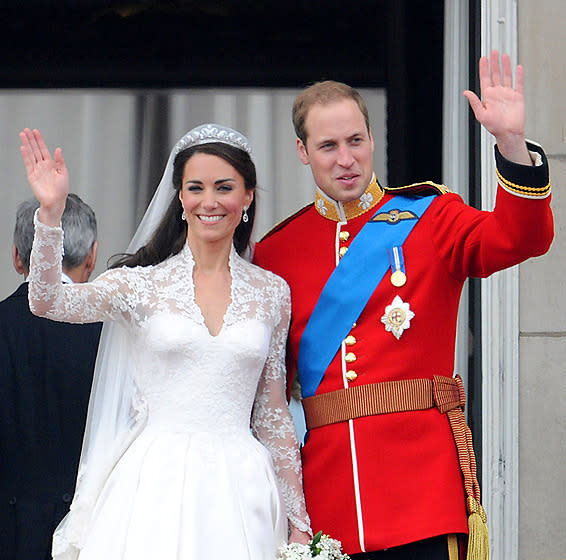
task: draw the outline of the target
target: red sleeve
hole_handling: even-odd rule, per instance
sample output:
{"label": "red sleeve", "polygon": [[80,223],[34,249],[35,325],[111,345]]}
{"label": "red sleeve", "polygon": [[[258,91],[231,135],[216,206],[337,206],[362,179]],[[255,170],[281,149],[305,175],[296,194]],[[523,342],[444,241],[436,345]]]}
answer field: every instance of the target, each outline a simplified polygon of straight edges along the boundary
{"label": "red sleeve", "polygon": [[450,273],[459,280],[468,277],[486,277],[497,271],[517,264],[529,258],[541,255],[548,251],[554,235],[553,217],[550,207],[550,186],[547,162],[542,149],[530,144],[528,148],[541,153],[542,165],[532,167],[515,164],[504,159],[496,149],[497,170],[499,181],[495,207],[492,212],[480,211],[465,205],[459,196],[452,194],[441,196],[430,206],[430,216],[433,221],[434,243],[441,257],[447,260]]}

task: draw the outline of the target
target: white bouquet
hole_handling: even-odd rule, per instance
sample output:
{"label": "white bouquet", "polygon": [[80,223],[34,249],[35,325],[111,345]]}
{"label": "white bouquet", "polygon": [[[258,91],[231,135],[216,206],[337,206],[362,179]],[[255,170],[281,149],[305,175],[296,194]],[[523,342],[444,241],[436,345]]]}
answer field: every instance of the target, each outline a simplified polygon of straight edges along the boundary
{"label": "white bouquet", "polygon": [[291,543],[280,547],[277,560],[309,560],[316,557],[319,560],[351,560],[347,554],[342,553],[340,541],[332,538],[319,531],[308,544]]}

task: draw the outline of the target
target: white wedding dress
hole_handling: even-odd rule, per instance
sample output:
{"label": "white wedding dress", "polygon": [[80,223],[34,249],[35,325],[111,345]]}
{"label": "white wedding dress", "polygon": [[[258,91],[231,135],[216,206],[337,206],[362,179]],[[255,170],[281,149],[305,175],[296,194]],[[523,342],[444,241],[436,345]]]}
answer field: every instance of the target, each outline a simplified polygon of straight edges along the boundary
{"label": "white wedding dress", "polygon": [[[286,404],[284,358],[290,307],[288,286],[278,277],[246,262],[232,250],[230,258],[231,300],[218,336],[210,335],[195,299],[192,277],[194,262],[188,244],[179,254],[156,266],[111,269],[89,284],[62,285],[59,280],[62,244],[62,229],[46,227],[36,219],[29,292],[32,309],[38,314],[66,322],[117,321],[123,328],[128,340],[135,392],[129,407],[135,429],[116,446],[116,441],[107,441],[106,459],[84,456],[71,512],[54,535],[54,557],[87,560],[274,560],[278,547],[287,541],[288,519],[301,530],[309,530],[301,483],[300,459],[293,424]],[[95,491],[82,489],[81,478],[99,478]]]}

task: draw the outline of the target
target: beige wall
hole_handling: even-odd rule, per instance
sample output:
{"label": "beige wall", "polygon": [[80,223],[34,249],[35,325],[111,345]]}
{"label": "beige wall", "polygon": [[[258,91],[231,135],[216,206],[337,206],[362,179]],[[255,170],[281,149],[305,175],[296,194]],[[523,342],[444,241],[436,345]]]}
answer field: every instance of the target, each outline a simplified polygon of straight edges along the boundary
{"label": "beige wall", "polygon": [[566,2],[562,0],[519,0],[518,5],[519,60],[526,69],[527,136],[541,143],[548,152],[553,189],[553,208],[555,219],[555,240],[548,255],[521,265],[520,272],[520,419],[519,436],[520,462],[519,559],[524,560],[549,560],[566,559],[566,233]]}

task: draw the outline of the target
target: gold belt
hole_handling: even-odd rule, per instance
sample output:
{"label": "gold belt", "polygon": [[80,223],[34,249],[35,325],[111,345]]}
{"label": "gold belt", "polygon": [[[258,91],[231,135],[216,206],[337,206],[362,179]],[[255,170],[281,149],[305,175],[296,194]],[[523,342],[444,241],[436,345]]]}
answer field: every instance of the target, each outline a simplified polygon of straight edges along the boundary
{"label": "gold belt", "polygon": [[480,503],[480,489],[477,479],[475,454],[473,449],[471,432],[466,422],[464,413],[465,401],[465,391],[460,376],[452,378],[437,375],[430,379],[412,379],[361,385],[304,398],[302,402],[304,410],[307,429],[311,430],[327,425],[367,416],[410,411],[425,410],[435,407],[442,413],[447,415],[452,431],[457,450],[460,468],[463,476],[467,502],[469,533],[467,559],[486,560],[489,556],[488,538],[485,512]]}

